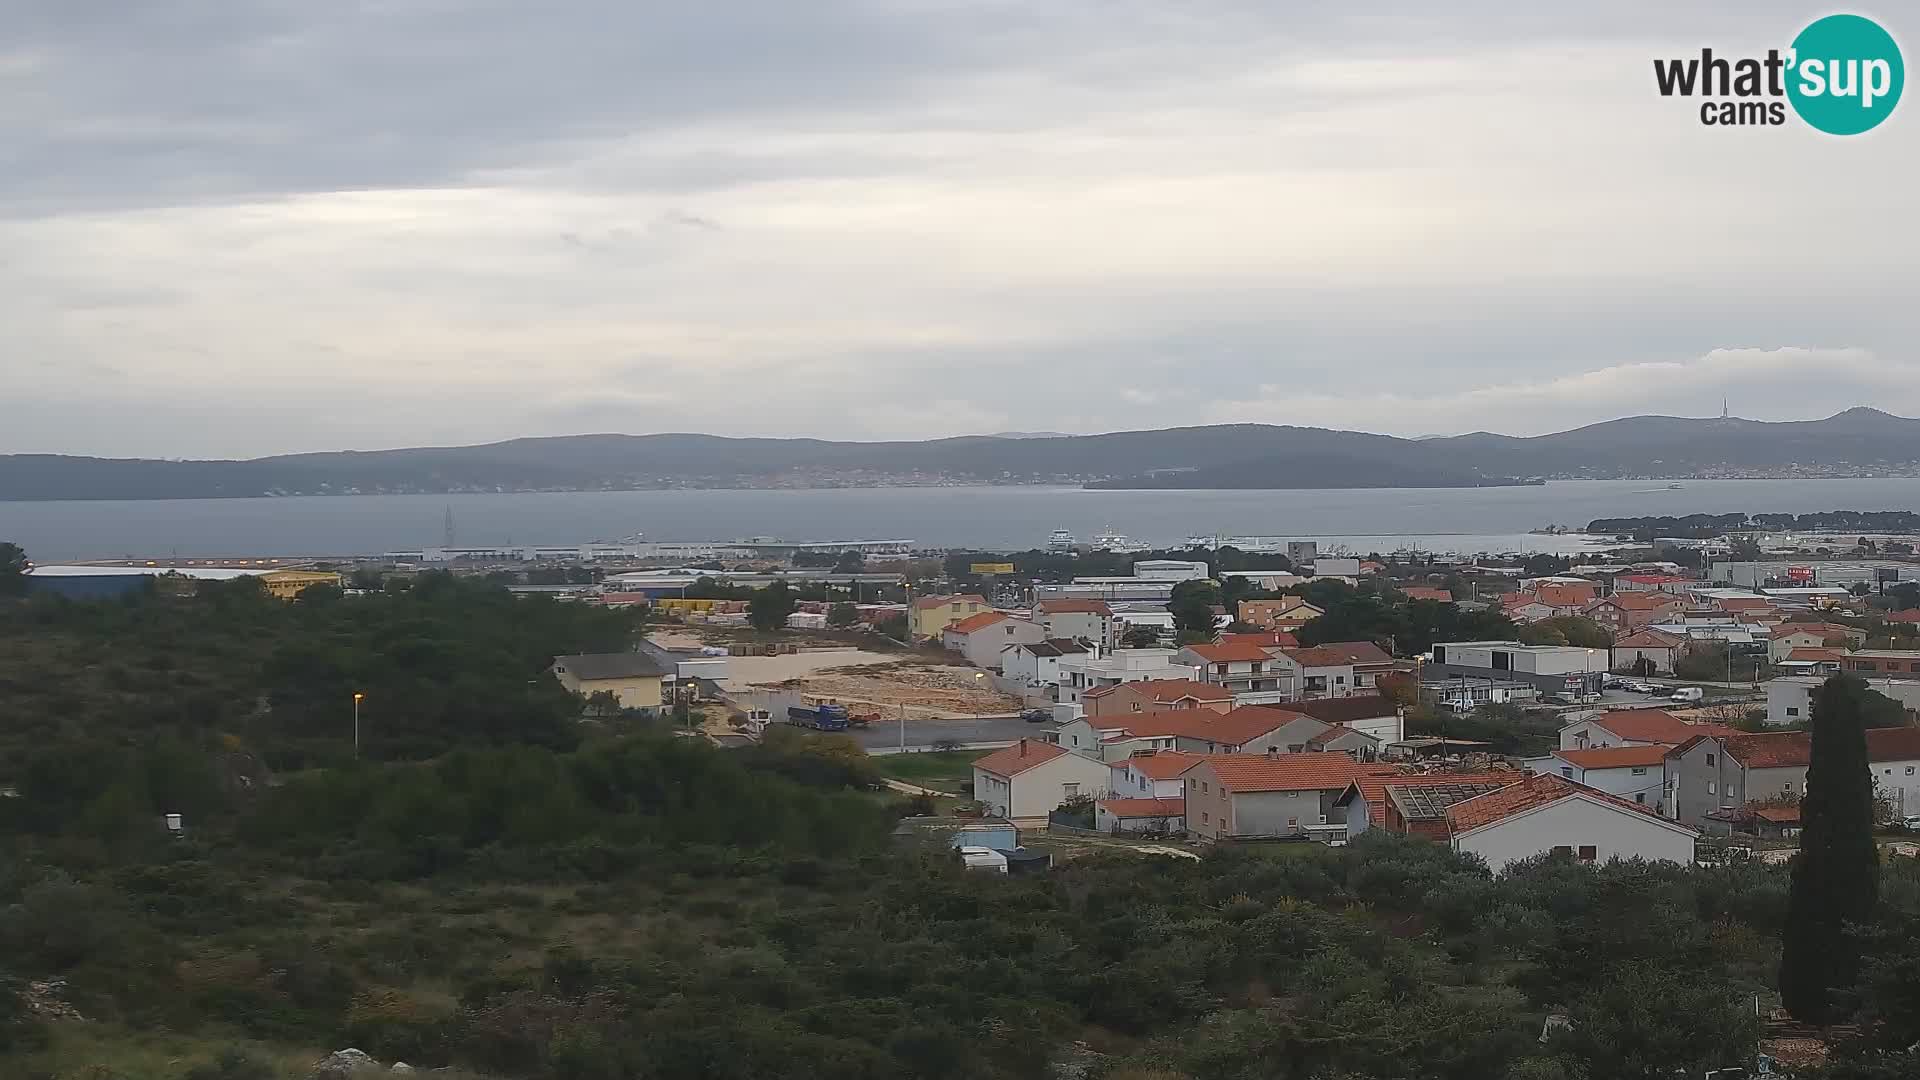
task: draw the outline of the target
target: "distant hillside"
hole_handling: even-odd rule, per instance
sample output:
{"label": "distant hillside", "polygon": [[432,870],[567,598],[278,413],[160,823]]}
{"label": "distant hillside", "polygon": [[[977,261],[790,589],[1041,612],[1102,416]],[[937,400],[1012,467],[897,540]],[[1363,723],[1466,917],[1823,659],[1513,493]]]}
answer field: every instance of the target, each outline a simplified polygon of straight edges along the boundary
{"label": "distant hillside", "polygon": [[1710,475],[1857,475],[1877,472],[1920,473],[1920,422],[1860,407],[1817,422],[1770,423],[1737,419],[1629,418],[1527,439],[1483,433],[1418,440],[1328,429],[1243,424],[1071,436],[1021,432],[914,442],[842,442],[808,439],[726,438],[701,434],[593,435],[519,439],[488,445],[289,455],[238,461],[160,461],[44,455],[0,455],[0,500],[214,498],[264,495],[738,487],[876,486],[886,484],[1075,484],[1119,488],[1218,488],[1463,487],[1513,483],[1524,477],[1684,477]]}

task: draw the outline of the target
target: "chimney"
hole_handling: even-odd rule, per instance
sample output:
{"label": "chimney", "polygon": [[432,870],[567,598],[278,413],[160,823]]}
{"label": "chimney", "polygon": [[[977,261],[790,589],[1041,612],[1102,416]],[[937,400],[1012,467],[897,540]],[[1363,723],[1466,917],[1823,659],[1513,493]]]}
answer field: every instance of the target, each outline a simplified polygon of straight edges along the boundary
{"label": "chimney", "polygon": [[1023,738],[1020,742],[1019,747],[1019,756],[1023,757],[1027,756],[1027,751],[1028,747],[1027,740]]}

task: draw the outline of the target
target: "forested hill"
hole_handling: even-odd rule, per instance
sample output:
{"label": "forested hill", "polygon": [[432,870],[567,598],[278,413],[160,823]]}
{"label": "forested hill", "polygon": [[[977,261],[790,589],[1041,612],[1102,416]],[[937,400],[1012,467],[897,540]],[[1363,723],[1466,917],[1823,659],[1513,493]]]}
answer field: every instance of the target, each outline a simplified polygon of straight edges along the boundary
{"label": "forested hill", "polygon": [[172,461],[23,454],[0,456],[0,500],[213,498],[280,494],[623,489],[670,487],[872,486],[893,483],[1082,483],[1112,487],[1325,488],[1388,486],[1433,487],[1504,484],[1528,477],[1680,477],[1700,475],[1833,475],[1920,472],[1920,421],[1855,408],[1824,420],[1790,423],[1641,416],[1526,439],[1485,433],[1420,440],[1320,428],[1242,424],[1066,436],[976,436],[912,442],[853,442],[806,439],[727,438],[702,434],[590,435],[519,439],[485,445],[289,455],[243,460]]}

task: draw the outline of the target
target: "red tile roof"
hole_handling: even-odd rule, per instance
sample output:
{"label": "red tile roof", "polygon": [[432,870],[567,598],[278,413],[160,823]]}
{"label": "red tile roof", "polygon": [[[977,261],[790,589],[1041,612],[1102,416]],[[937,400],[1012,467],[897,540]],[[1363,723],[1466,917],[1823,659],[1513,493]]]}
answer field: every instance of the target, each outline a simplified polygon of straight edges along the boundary
{"label": "red tile roof", "polygon": [[1125,687],[1138,691],[1155,702],[1169,702],[1189,697],[1202,701],[1231,701],[1232,693],[1221,687],[1188,679],[1168,679],[1164,680],[1145,680],[1102,687],[1084,693],[1082,698],[1096,698]]}
{"label": "red tile roof", "polygon": [[1751,806],[1750,810],[1754,817],[1777,824],[1798,824],[1801,820],[1801,809],[1798,804],[1785,806]]}
{"label": "red tile roof", "polygon": [[1162,798],[1117,798],[1098,800],[1098,805],[1117,817],[1128,818],[1184,817],[1185,801],[1183,797]]}
{"label": "red tile roof", "polygon": [[1453,596],[1449,591],[1439,588],[1420,586],[1401,586],[1398,591],[1409,600],[1428,600],[1449,603],[1453,602]]}
{"label": "red tile roof", "polygon": [[1870,729],[1866,733],[1869,760],[1875,762],[1902,761],[1920,761],[1920,728],[1908,727]]}
{"label": "red tile roof", "polygon": [[1004,613],[989,611],[970,616],[944,627],[944,633],[968,634],[991,626],[1009,618]]}
{"label": "red tile roof", "polygon": [[1655,585],[1685,583],[1693,580],[1685,577],[1661,574],[1635,574],[1618,577],[1616,581],[1624,580],[1638,584]]}
{"label": "red tile roof", "polygon": [[1583,769],[1606,769],[1628,767],[1661,766],[1670,748],[1663,744],[1637,746],[1555,751],[1555,756]]}
{"label": "red tile roof", "polygon": [[1012,777],[1071,752],[1055,744],[1023,739],[1013,746],[1003,748],[974,761],[972,767],[1004,777]]}
{"label": "red tile roof", "polygon": [[1627,611],[1646,611],[1657,610],[1678,605],[1682,603],[1679,597],[1669,594],[1650,592],[1629,591],[1617,593],[1610,597],[1599,600],[1589,607],[1602,604],[1610,604]]}
{"label": "red tile roof", "polygon": [[1770,609],[1773,605],[1773,601],[1767,597],[1759,596],[1752,597],[1716,597],[1711,599],[1711,604],[1725,610],[1740,610],[1751,611],[1763,609]]}
{"label": "red tile roof", "polygon": [[1658,816],[1651,806],[1633,803],[1552,773],[1536,774],[1510,786],[1454,804],[1447,811],[1450,828],[1457,834],[1479,829],[1527,811],[1574,796],[1583,796],[1675,828],[1686,828]]}
{"label": "red tile roof", "polygon": [[1173,751],[1156,751],[1137,754],[1123,760],[1111,762],[1113,769],[1129,768],[1152,780],[1164,780],[1176,778],[1204,758],[1204,755]]}
{"label": "red tile roof", "polygon": [[1331,667],[1373,664],[1390,664],[1393,658],[1372,642],[1332,642],[1308,648],[1285,650],[1286,654],[1303,667]]}
{"label": "red tile roof", "polygon": [[1888,612],[1885,617],[1886,621],[1892,623],[1920,623],[1920,609],[1908,609]]}
{"label": "red tile roof", "polygon": [[1667,711],[1658,709],[1627,709],[1605,712],[1590,720],[1620,738],[1632,741],[1677,746],[1697,736],[1735,733],[1733,728],[1714,724],[1689,724]]}
{"label": "red tile roof", "polygon": [[1186,646],[1186,650],[1210,663],[1266,661],[1272,657],[1259,645],[1248,642],[1233,642],[1220,644],[1199,644]]}
{"label": "red tile roof", "polygon": [[1081,613],[1111,616],[1112,612],[1107,602],[1096,600],[1070,599],[1050,599],[1040,601],[1037,607],[1038,612],[1042,614],[1056,614]]}
{"label": "red tile roof", "polygon": [[1797,623],[1787,622],[1773,627],[1769,633],[1773,639],[1801,633],[1813,635],[1823,640],[1834,637],[1844,637],[1854,629],[1843,625],[1822,623]]}
{"label": "red tile roof", "polygon": [[1274,630],[1260,632],[1220,635],[1219,644],[1248,643],[1268,648],[1296,648],[1299,644],[1297,638],[1290,632]]}
{"label": "red tile roof", "polygon": [[1211,768],[1225,790],[1238,793],[1303,790],[1342,790],[1355,781],[1357,768],[1376,770],[1389,767],[1356,765],[1345,752],[1326,753],[1266,755],[1248,754],[1209,757],[1200,767]]}
{"label": "red tile roof", "polygon": [[1540,602],[1559,608],[1575,608],[1585,606],[1597,598],[1597,588],[1591,584],[1580,585],[1566,584],[1541,584],[1532,591]]}
{"label": "red tile roof", "polygon": [[1814,647],[1796,646],[1790,650],[1787,660],[1791,661],[1826,662],[1837,663],[1845,653],[1841,650],[1822,647]]}
{"label": "red tile roof", "polygon": [[1656,648],[1674,648],[1685,640],[1677,636],[1656,630],[1644,629],[1614,641],[1614,648],[1637,648],[1641,649]]}
{"label": "red tile roof", "polygon": [[1806,767],[1811,759],[1810,733],[1801,731],[1749,734],[1736,734],[1723,737],[1722,742],[1726,754],[1750,768]]}

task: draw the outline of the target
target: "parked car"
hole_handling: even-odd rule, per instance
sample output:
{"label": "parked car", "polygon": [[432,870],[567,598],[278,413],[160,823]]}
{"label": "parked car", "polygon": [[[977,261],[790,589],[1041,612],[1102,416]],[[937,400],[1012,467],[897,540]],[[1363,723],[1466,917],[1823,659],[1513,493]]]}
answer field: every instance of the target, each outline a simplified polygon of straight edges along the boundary
{"label": "parked car", "polygon": [[1053,717],[1050,710],[1043,708],[1032,708],[1021,711],[1020,718],[1029,723],[1042,723],[1050,721]]}
{"label": "parked car", "polygon": [[1698,687],[1684,687],[1676,690],[1671,694],[1669,700],[1677,704],[1699,703],[1704,697],[1704,691]]}

